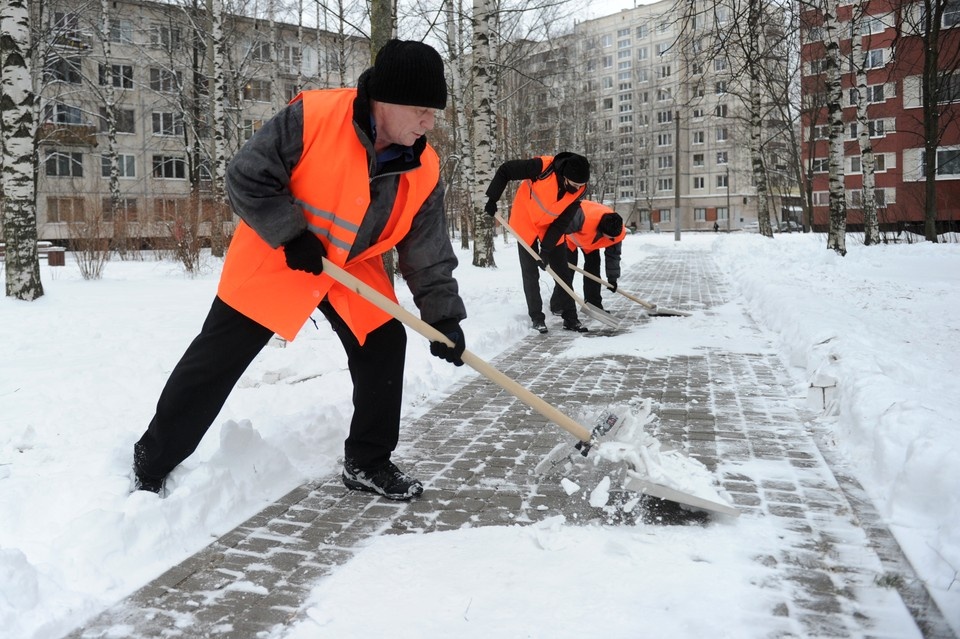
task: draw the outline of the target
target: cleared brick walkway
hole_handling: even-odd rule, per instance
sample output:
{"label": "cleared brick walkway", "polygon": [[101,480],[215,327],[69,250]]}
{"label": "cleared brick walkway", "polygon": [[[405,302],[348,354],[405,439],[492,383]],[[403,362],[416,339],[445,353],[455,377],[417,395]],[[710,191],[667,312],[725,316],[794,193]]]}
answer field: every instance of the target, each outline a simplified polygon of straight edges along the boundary
{"label": "cleared brick walkway", "polygon": [[[492,364],[571,416],[595,401],[599,388],[608,404],[634,402],[639,394],[652,400],[659,419],[654,433],[661,442],[680,447],[715,471],[745,517],[767,518],[772,535],[787,530],[777,552],[755,558],[779,574],[768,621],[758,621],[758,637],[903,637],[895,628],[912,627],[914,637],[955,638],[856,481],[818,446],[819,435],[803,420],[780,361],[766,352],[745,353],[706,349],[690,355],[651,360],[627,356],[581,359],[562,355],[574,339],[606,339],[602,330],[581,336],[562,331],[552,327],[548,336],[531,335]],[[427,532],[479,526],[532,522],[564,513],[570,521],[610,521],[610,515],[566,495],[557,482],[532,475],[532,468],[559,442],[571,437],[486,380],[478,377],[455,389],[450,396],[405,428],[399,458],[427,483],[424,498],[405,505],[345,490],[336,475],[305,484],[73,633],[68,637],[220,637],[249,639],[295,621],[315,580],[338,569],[370,536]],[[669,250],[641,262],[622,277],[620,285],[664,306],[705,313],[732,300],[708,252]],[[638,305],[622,298],[607,305],[628,325],[646,322],[683,322],[682,318],[644,318]],[[757,460],[773,471],[768,478],[744,469]],[[873,610],[862,601],[888,601],[896,588],[895,605]]]}

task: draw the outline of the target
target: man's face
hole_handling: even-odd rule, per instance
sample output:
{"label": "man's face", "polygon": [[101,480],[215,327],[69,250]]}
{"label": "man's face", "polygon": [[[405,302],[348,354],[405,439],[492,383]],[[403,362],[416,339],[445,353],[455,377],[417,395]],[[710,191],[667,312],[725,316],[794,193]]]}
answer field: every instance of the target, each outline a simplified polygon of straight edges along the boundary
{"label": "man's face", "polygon": [[377,129],[377,138],[375,142],[375,148],[379,151],[394,143],[404,146],[412,146],[417,139],[435,127],[435,110],[431,108],[378,102],[374,101],[373,106],[373,112]]}

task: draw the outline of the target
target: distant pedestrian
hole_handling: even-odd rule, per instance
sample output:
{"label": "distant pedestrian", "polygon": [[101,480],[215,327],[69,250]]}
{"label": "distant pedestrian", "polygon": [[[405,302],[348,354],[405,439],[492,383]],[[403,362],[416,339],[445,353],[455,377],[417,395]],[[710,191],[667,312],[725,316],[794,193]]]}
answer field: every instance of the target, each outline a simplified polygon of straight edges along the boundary
{"label": "distant pedestrian", "polygon": [[720,227],[717,221],[715,221],[713,226],[713,230],[716,232],[718,232]]}
{"label": "distant pedestrian", "polygon": [[[523,246],[518,246],[523,288],[532,328],[542,334],[547,332],[539,283],[539,268],[545,269],[548,265],[563,279],[570,273],[565,247],[556,250],[568,228],[577,216],[582,216],[580,204],[590,177],[590,166],[586,157],[570,152],[561,152],[556,155],[506,161],[501,164],[486,191],[488,201],[484,211],[491,216],[496,214],[498,201],[510,180],[523,180],[513,200],[508,223],[526,244],[540,255],[539,263]],[[576,305],[573,299],[565,293],[560,303],[564,329],[583,333],[588,330],[578,319]]]}

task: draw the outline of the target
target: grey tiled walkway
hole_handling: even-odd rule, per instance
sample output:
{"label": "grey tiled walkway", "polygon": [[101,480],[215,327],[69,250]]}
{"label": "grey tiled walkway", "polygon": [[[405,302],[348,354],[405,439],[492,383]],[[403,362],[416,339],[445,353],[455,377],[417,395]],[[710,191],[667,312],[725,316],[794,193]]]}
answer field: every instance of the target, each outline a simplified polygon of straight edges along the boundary
{"label": "grey tiled walkway", "polygon": [[[649,360],[624,355],[589,359],[557,356],[576,339],[605,339],[602,331],[576,337],[555,328],[548,336],[531,335],[492,364],[571,416],[593,401],[600,387],[607,403],[634,402],[640,388],[659,416],[655,436],[685,450],[715,471],[745,517],[765,517],[795,534],[785,537],[777,553],[755,558],[777,569],[783,583],[774,590],[769,619],[759,637],[898,637],[881,623],[897,613],[919,629],[915,636],[950,639],[954,637],[855,480],[818,445],[820,436],[801,415],[780,361],[769,354],[703,349],[694,354]],[[467,382],[413,423],[406,425],[400,458],[428,485],[423,499],[405,505],[346,491],[334,475],[302,486],[68,636],[72,637],[224,637],[249,639],[296,621],[312,583],[348,560],[363,541],[375,535],[415,533],[533,521],[563,513],[572,521],[603,520],[607,515],[567,496],[555,480],[541,480],[530,471],[555,444],[570,437],[479,376]],[[665,250],[627,272],[620,285],[663,305],[708,314],[731,297],[708,252]],[[859,603],[862,594],[881,587],[882,577],[899,590],[898,610],[873,610]],[[622,298],[607,305],[628,323],[686,321],[678,318],[642,318],[640,307]],[[775,471],[767,477],[743,469],[757,460]],[[262,588],[230,588],[234,582],[252,583]]]}

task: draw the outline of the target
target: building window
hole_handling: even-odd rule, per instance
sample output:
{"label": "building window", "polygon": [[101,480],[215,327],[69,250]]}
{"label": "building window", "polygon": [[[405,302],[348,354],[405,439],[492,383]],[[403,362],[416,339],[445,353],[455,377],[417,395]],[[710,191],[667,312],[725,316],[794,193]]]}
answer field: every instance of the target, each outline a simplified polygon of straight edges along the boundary
{"label": "building window", "polygon": [[177,114],[170,112],[152,112],[152,130],[155,135],[174,136],[178,136],[184,134],[184,127],[182,118]]}
{"label": "building window", "polygon": [[122,44],[131,44],[134,42],[133,37],[133,23],[128,20],[111,18],[108,22],[108,38],[110,42]]}
{"label": "building window", "polygon": [[80,197],[47,197],[47,223],[67,223],[75,221],[82,220],[84,216],[84,199]]}
{"label": "building window", "polygon": [[267,102],[271,101],[271,84],[269,80],[262,80],[252,79],[244,86],[243,93],[243,99],[248,101]]}
{"label": "building window", "polygon": [[705,140],[705,131],[694,131],[691,138],[692,144],[704,144]]}
{"label": "building window", "polygon": [[[117,202],[117,212],[122,219],[129,221],[136,221],[138,216],[137,202],[137,198],[129,198],[121,197]],[[111,200],[108,196],[101,199],[101,209],[104,221],[113,221],[114,217],[111,205]]]}
{"label": "building window", "polygon": [[[135,161],[135,155],[119,154],[118,161],[119,177],[124,178],[136,178]],[[109,156],[105,155],[101,157],[102,170],[100,175],[105,178],[109,178],[111,173],[111,161]]]}
{"label": "building window", "polygon": [[663,223],[670,222],[672,218],[672,210],[668,208],[664,209],[660,209],[659,214],[660,222]]}
{"label": "building window", "polygon": [[694,208],[694,220],[702,222],[706,220],[706,208],[701,208],[697,207],[699,208]]}
{"label": "building window", "polygon": [[[115,111],[115,124],[117,133],[135,133],[135,114],[133,109],[125,109],[117,108]],[[99,130],[104,133],[108,132],[108,113],[106,107],[101,107],[99,111],[100,125]]]}
{"label": "building window", "polygon": [[44,121],[50,123],[73,125],[80,125],[84,123],[83,114],[79,108],[61,103],[54,103],[52,104],[47,104],[44,109]]}
{"label": "building window", "polygon": [[692,119],[696,120],[703,119],[704,115],[704,109],[700,107],[697,107],[692,110]]}
{"label": "building window", "polygon": [[705,157],[703,153],[697,153],[693,155],[693,166],[700,168],[704,167],[705,163]]}
{"label": "building window", "polygon": [[942,17],[942,25],[944,28],[948,28],[956,26],[960,23],[960,1],[956,0],[949,0],[943,10]]}
{"label": "building window", "polygon": [[[121,88],[133,88],[133,67],[129,65],[109,65],[110,75],[110,82],[114,87]],[[107,71],[107,65],[101,64],[98,67],[98,73],[99,83],[102,87],[108,84]]]}
{"label": "building window", "polygon": [[814,158],[812,162],[812,172],[817,173],[824,173],[829,171],[829,162],[828,158]]}
{"label": "building window", "polygon": [[245,119],[243,123],[243,139],[246,140],[250,139],[263,125],[263,120],[259,119]]}
{"label": "building window", "polygon": [[728,127],[718,127],[716,130],[716,141],[720,142],[728,140]]}
{"label": "building window", "polygon": [[[936,175],[950,177],[960,177],[960,148],[950,148],[948,149],[938,149],[936,155]],[[921,168],[920,175],[925,177],[925,152],[921,150],[920,157]]]}
{"label": "building window", "polygon": [[714,70],[718,72],[724,71],[728,69],[728,63],[727,58],[721,57],[714,60]]}
{"label": "building window", "polygon": [[154,155],[152,159],[152,174],[154,178],[161,179],[186,179],[186,162],[182,157],[172,156]]}
{"label": "building window", "polygon": [[80,84],[83,80],[80,70],[81,68],[81,61],[79,57],[67,57],[55,56],[48,59],[44,67],[44,80],[51,82],[58,81],[73,84]]}
{"label": "building window", "polygon": [[718,151],[717,154],[717,165],[726,165],[728,162],[728,151]]}
{"label": "building window", "polygon": [[867,52],[865,58],[864,65],[866,69],[873,69],[885,67],[884,56],[884,49],[876,49]]}
{"label": "building window", "polygon": [[715,117],[726,118],[728,114],[728,106],[725,104],[718,104],[715,108]]}
{"label": "building window", "polygon": [[649,70],[645,68],[643,69],[637,69],[637,80],[642,83],[649,81]]}
{"label": "building window", "polygon": [[150,44],[155,47],[160,47],[169,50],[175,50],[180,48],[181,44],[181,31],[179,27],[172,27],[168,25],[155,24],[150,27]]}
{"label": "building window", "polygon": [[150,68],[150,89],[154,91],[172,93],[177,92],[181,84],[181,74],[178,72],[174,72],[166,69]]}
{"label": "building window", "polygon": [[658,155],[657,160],[658,170],[663,170],[673,168],[674,164],[674,159],[672,155]]}
{"label": "building window", "polygon": [[613,67],[613,55],[605,55],[607,56],[602,56],[601,61],[601,65],[603,69],[609,69]]}
{"label": "building window", "polygon": [[640,47],[637,51],[637,59],[641,61],[648,59],[648,47]]}
{"label": "building window", "polygon": [[728,211],[727,207],[717,207],[717,220],[724,220],[728,219]]}
{"label": "building window", "polygon": [[657,191],[666,192],[672,192],[674,187],[673,182],[673,178],[658,178],[657,183]]}
{"label": "building window", "polygon": [[659,111],[657,114],[657,120],[658,124],[667,124],[673,122],[673,111]]}
{"label": "building window", "polygon": [[657,78],[660,79],[666,78],[671,76],[672,70],[671,65],[660,65],[657,69]]}
{"label": "building window", "polygon": [[83,177],[82,153],[76,152],[69,152],[56,150],[48,153],[45,160],[46,175],[52,177]]}
{"label": "building window", "polygon": [[[875,164],[874,169],[875,172],[883,172],[886,170],[885,165],[885,154],[874,154],[874,161]],[[851,162],[851,173],[862,173],[862,157],[859,155],[855,155],[850,158]]]}
{"label": "building window", "polygon": [[611,47],[613,44],[613,36],[610,34],[603,34],[600,39],[600,45],[602,48]]}
{"label": "building window", "polygon": [[728,188],[728,177],[726,174],[716,175],[716,185],[718,189],[724,189]]}
{"label": "building window", "polygon": [[673,133],[661,133],[657,135],[657,146],[673,146]]}
{"label": "building window", "polygon": [[693,190],[701,190],[705,188],[705,178],[701,176],[697,176],[692,178]]}
{"label": "building window", "polygon": [[727,93],[727,82],[724,80],[715,82],[715,95],[723,95]]}
{"label": "building window", "polygon": [[157,221],[175,221],[186,207],[186,201],[182,199],[170,198],[158,198],[153,201],[153,215]]}

